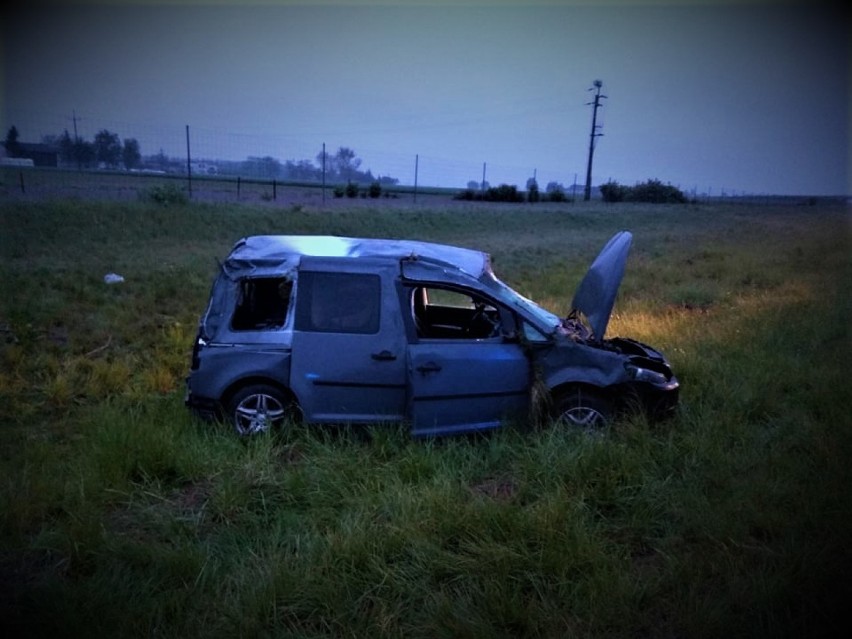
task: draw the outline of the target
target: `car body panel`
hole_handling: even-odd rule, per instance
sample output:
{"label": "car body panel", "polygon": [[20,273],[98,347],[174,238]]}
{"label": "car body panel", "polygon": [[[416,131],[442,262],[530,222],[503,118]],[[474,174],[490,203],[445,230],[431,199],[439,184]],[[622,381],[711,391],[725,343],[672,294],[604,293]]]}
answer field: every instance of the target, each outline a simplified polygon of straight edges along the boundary
{"label": "car body panel", "polygon": [[412,257],[423,258],[435,263],[442,263],[476,277],[489,268],[490,258],[486,253],[470,249],[422,241],[339,237],[335,236],[288,236],[267,235],[246,237],[236,243],[228,259],[229,270],[253,271],[270,267],[277,270],[289,264],[299,263],[301,256],[335,258],[381,258],[396,260]]}
{"label": "car body panel", "polygon": [[248,380],[268,380],[282,387],[288,387],[290,379],[290,366],[291,348],[275,348],[238,345],[209,344],[204,347],[204,365],[191,372],[192,386],[198,395],[212,401],[220,401],[229,394],[229,390]]}
{"label": "car body panel", "polygon": [[625,271],[626,261],[632,241],[632,234],[627,231],[621,231],[610,239],[593,262],[579,286],[572,301],[572,313],[577,312],[582,313],[588,321],[594,340],[599,342],[604,338],[616,297]]}
{"label": "car body panel", "polygon": [[506,420],[528,413],[531,375],[530,362],[519,343],[504,343],[500,337],[489,340],[426,340],[408,345],[410,395],[410,410],[414,435],[437,435],[464,430],[494,428]]}
{"label": "car body panel", "polygon": [[568,339],[560,339],[557,347],[537,351],[535,361],[544,382],[548,388],[554,388],[571,383],[582,383],[600,387],[605,387],[629,381],[629,377],[623,365],[623,356],[616,352],[604,350]]}
{"label": "car body panel", "polygon": [[[393,283],[397,268],[384,262],[357,261],[346,260],[345,274],[376,279],[378,290],[376,328],[370,327],[367,333],[354,332],[336,316],[337,323],[315,331],[306,317],[304,325],[298,319],[293,335],[291,387],[297,398],[305,419],[312,422],[360,422],[399,421],[404,418],[406,401],[406,333],[399,311],[397,292]],[[333,288],[334,284],[348,284],[350,279],[337,277],[344,271],[340,258],[334,259],[304,257],[301,264],[302,280],[311,283],[299,286],[297,304],[321,324],[321,303],[325,301],[352,307],[358,302],[358,291]],[[312,275],[326,276],[313,287]]]}

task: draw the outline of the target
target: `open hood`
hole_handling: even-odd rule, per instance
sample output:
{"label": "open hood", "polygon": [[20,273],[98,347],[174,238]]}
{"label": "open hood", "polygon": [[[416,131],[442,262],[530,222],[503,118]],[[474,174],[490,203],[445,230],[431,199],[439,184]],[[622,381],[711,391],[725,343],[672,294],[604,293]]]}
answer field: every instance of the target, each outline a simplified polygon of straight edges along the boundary
{"label": "open hood", "polygon": [[627,257],[632,241],[632,234],[627,231],[621,231],[613,236],[604,247],[592,264],[577,290],[572,302],[571,316],[581,315],[585,317],[592,332],[593,341],[600,342],[604,337],[618,290],[624,274]]}

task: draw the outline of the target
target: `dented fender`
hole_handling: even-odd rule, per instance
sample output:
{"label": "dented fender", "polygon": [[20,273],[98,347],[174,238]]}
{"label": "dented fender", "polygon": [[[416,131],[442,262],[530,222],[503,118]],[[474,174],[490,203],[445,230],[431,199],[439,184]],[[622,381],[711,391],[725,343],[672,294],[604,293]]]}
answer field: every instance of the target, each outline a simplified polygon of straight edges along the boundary
{"label": "dented fender", "polygon": [[545,354],[541,353],[534,357],[534,364],[540,372],[541,378],[550,390],[569,383],[581,383],[603,388],[609,386],[629,382],[630,378],[624,366],[625,357],[618,353],[567,340],[563,340]]}

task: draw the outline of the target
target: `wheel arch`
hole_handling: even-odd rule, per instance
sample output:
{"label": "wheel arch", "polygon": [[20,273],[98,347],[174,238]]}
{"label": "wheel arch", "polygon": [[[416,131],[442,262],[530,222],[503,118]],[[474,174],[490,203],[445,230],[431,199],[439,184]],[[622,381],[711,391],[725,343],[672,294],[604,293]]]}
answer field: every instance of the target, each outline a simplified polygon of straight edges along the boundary
{"label": "wheel arch", "polygon": [[551,403],[555,406],[563,398],[577,392],[585,392],[603,398],[614,404],[618,403],[618,398],[619,394],[616,387],[610,386],[599,386],[588,382],[576,381],[565,381],[550,389],[551,399]]}

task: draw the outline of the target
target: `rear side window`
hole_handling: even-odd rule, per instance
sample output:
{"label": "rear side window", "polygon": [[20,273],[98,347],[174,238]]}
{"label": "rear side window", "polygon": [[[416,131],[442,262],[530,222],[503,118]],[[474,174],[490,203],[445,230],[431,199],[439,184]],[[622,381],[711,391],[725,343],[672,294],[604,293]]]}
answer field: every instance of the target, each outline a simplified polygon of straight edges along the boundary
{"label": "rear side window", "polygon": [[285,323],[292,289],[292,281],[285,278],[244,278],[239,283],[239,293],[236,307],[232,319],[232,329],[236,331],[244,331],[270,329],[283,327]]}
{"label": "rear side window", "polygon": [[296,329],[301,331],[374,334],[378,332],[379,326],[381,289],[379,276],[368,274],[302,272],[299,277],[298,300],[296,314]]}

